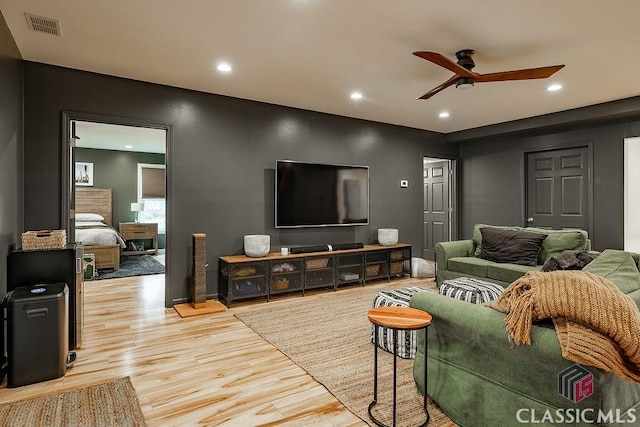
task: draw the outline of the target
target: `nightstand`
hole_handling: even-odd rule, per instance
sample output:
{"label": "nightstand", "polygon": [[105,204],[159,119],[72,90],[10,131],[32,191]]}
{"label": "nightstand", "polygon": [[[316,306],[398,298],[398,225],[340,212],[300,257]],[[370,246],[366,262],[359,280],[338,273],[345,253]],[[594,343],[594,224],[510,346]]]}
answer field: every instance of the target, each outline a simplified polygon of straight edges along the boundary
{"label": "nightstand", "polygon": [[123,223],[119,223],[119,232],[124,239],[129,240],[152,240],[152,248],[139,251],[123,251],[121,255],[138,255],[143,254],[158,255],[158,223],[147,223],[125,222]]}

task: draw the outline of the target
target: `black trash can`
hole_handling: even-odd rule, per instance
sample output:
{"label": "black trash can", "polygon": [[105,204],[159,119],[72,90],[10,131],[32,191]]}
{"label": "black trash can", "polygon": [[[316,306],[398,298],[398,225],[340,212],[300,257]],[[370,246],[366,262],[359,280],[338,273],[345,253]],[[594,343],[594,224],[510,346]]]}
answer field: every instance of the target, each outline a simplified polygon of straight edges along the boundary
{"label": "black trash can", "polygon": [[65,282],[19,287],[10,292],[6,302],[7,312],[8,387],[16,387],[57,378],[65,375],[67,367],[68,341],[68,288]]}

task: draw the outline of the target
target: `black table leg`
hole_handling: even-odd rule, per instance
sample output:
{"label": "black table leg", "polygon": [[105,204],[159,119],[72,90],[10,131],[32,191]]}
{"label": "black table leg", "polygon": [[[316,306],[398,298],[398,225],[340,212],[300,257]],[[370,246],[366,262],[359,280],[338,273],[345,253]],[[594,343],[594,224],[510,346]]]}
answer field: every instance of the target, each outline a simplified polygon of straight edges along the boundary
{"label": "black table leg", "polygon": [[378,375],[377,376],[378,367],[378,326],[374,326],[374,396],[373,403],[375,404],[377,401],[377,395]]}
{"label": "black table leg", "polygon": [[424,335],[425,333],[424,342],[424,388],[423,405],[426,416],[426,419],[424,425],[428,424],[430,417],[428,410],[427,403],[428,398],[427,397],[427,380],[428,376],[427,369],[427,351],[428,347],[427,344],[428,328],[424,328]]}
{"label": "black table leg", "polygon": [[[372,409],[377,403],[378,380],[377,376],[378,370],[378,326],[374,324],[374,394],[372,402],[368,405],[368,414],[371,420],[379,427],[389,427],[377,419],[372,413]],[[398,338],[399,330],[390,328],[393,332],[393,409],[393,427],[396,427],[397,409],[397,360]],[[424,357],[424,388],[423,405],[426,416],[426,420],[417,427],[424,427],[429,423],[430,417],[427,406],[427,328],[424,328],[425,332]]]}

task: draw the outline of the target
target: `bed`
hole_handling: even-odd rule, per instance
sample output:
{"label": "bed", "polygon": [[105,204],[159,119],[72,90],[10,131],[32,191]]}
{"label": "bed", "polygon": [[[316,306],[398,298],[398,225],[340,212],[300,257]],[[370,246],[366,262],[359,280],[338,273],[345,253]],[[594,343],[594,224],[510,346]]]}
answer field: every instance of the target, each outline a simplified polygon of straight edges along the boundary
{"label": "bed", "polygon": [[112,226],[112,189],[101,188],[76,187],[75,206],[76,219],[75,226],[75,241],[83,244],[85,253],[90,253],[94,254],[96,269],[102,269],[111,268],[117,270],[120,266],[120,254],[127,244]]}

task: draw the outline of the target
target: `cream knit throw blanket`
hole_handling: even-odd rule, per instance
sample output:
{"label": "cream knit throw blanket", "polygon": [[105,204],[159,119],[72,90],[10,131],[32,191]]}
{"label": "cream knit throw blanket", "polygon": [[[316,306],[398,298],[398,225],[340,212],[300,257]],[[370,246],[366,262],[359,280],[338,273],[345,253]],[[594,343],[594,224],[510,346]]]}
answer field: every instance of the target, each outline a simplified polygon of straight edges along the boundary
{"label": "cream knit throw blanket", "polygon": [[509,338],[516,344],[531,344],[530,334],[532,322],[548,318],[552,318],[564,358],[582,364],[599,368],[634,382],[640,382],[640,312],[632,299],[622,293],[613,283],[602,277],[584,271],[556,271],[552,272],[530,272],[509,286],[497,300],[486,305],[507,314],[505,322]]}

